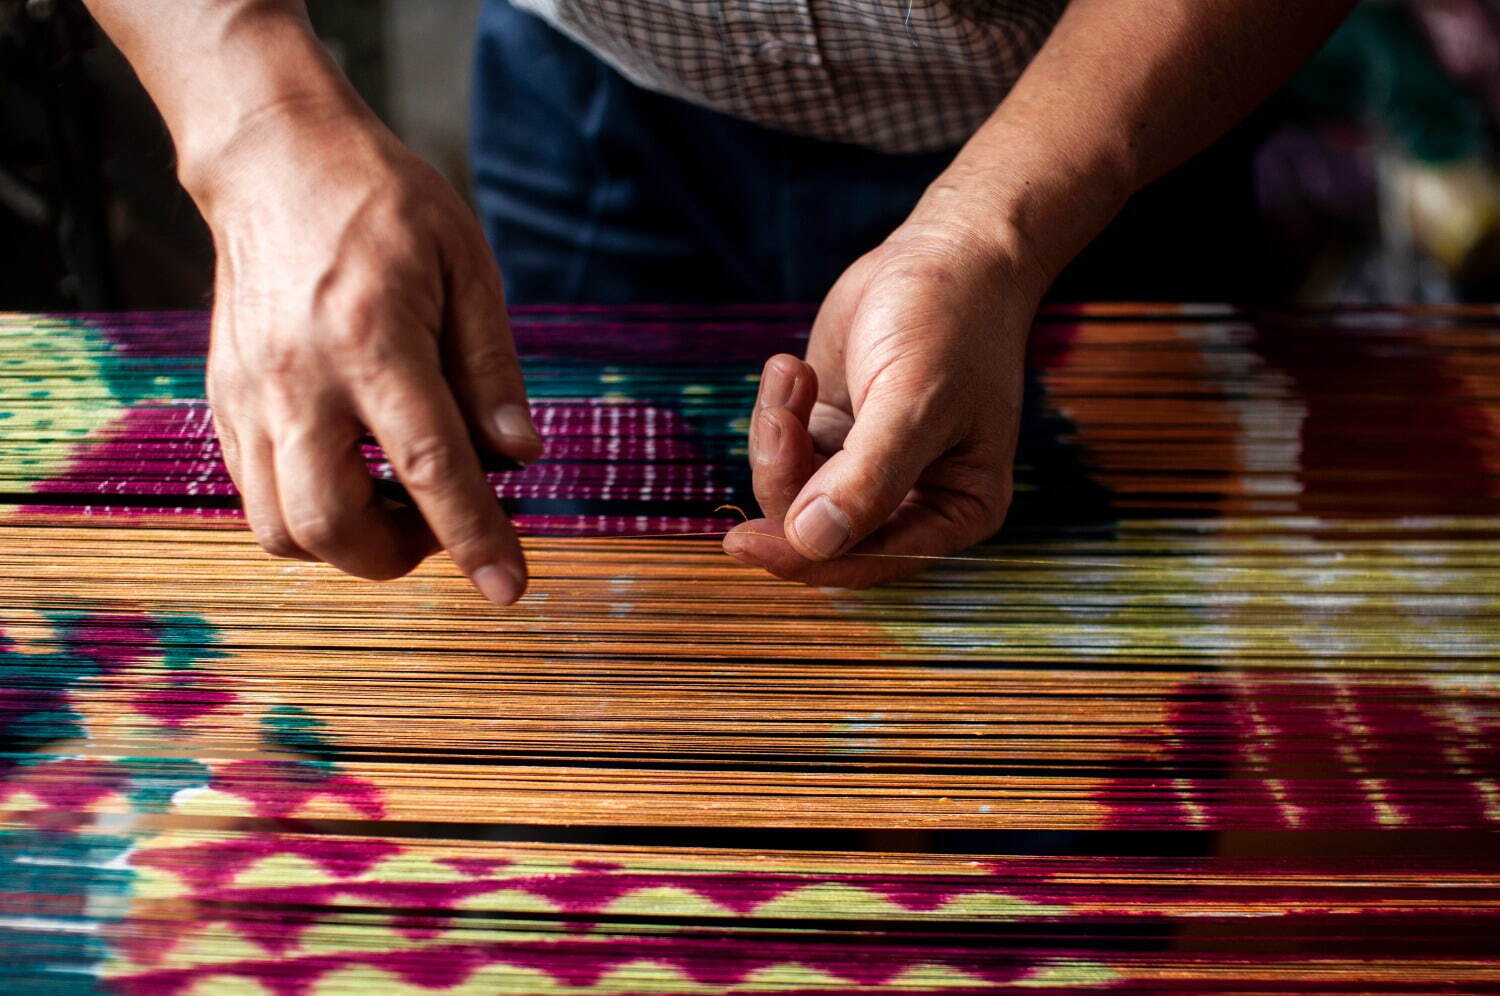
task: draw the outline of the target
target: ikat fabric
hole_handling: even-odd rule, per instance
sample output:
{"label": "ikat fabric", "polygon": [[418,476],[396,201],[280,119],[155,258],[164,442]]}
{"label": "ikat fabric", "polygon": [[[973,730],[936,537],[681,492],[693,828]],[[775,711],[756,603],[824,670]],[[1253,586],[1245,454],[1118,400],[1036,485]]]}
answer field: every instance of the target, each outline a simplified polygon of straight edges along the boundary
{"label": "ikat fabric", "polygon": [[559,994],[1496,992],[1500,984],[1500,313],[1491,308],[1253,314],[1222,307],[1094,306],[1048,311],[1033,332],[1014,509],[1001,535],[896,585],[859,593],[779,583],[724,556],[716,537],[750,507],[744,426],[764,356],[804,345],[810,316],[800,308],[519,310],[513,317],[535,414],[549,442],[540,462],[492,481],[525,533],[532,589],[509,611],[490,607],[441,556],[402,580],[376,586],[319,565],[265,557],[242,524],[202,396],[205,315],[0,315],[0,973],[14,992],[130,996],[555,993]]}

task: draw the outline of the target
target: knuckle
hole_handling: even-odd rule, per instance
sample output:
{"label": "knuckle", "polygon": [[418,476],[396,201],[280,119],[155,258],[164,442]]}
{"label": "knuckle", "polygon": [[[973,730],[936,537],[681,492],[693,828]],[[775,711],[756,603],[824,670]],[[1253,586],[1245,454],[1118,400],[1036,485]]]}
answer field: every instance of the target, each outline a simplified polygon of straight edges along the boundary
{"label": "knuckle", "polygon": [[947,512],[947,517],[953,524],[955,530],[961,534],[988,529],[997,528],[1003,520],[1002,506],[994,495],[987,493],[960,497],[955,500]]}
{"label": "knuckle", "polygon": [[1003,525],[1009,509],[1012,489],[1009,484],[996,481],[986,486],[955,495],[941,510],[943,517],[949,521],[956,535],[974,536],[976,541],[994,533]]}
{"label": "knuckle", "polygon": [[381,234],[386,245],[399,249],[411,249],[415,240],[414,227],[431,222],[434,212],[430,194],[425,186],[394,180],[366,205],[366,223]]}
{"label": "knuckle", "polygon": [[915,482],[905,471],[886,461],[872,460],[863,462],[849,477],[849,487],[841,489],[840,499],[846,502],[851,516],[861,521],[883,520],[909,491]]}
{"label": "knuckle", "polygon": [[454,483],[467,466],[462,448],[450,440],[440,436],[422,436],[407,444],[397,452],[395,464],[399,474],[408,487],[426,491],[439,490]]}
{"label": "knuckle", "polygon": [[342,361],[378,359],[390,349],[388,330],[403,323],[392,319],[399,316],[406,321],[404,296],[425,297],[410,294],[413,284],[411,267],[401,261],[401,255],[398,249],[394,255],[343,264],[321,275],[312,290],[310,339],[321,355]]}
{"label": "knuckle", "polygon": [[302,559],[303,550],[284,529],[278,527],[254,526],[253,532],[258,543],[266,553],[273,557],[284,559]]}
{"label": "knuckle", "polygon": [[[452,257],[450,272],[455,295],[462,299],[499,299],[503,297],[502,282],[499,271],[481,233],[476,230],[471,233],[460,233],[458,238],[453,239],[447,254]],[[451,230],[451,221],[444,226]]]}
{"label": "knuckle", "polygon": [[515,378],[516,362],[513,356],[505,350],[496,346],[473,349],[464,357],[464,370],[471,380],[482,383],[503,383]]}
{"label": "knuckle", "polygon": [[344,528],[334,517],[319,513],[310,512],[300,514],[287,522],[287,530],[294,543],[303,549],[319,553],[338,549],[345,534]]}
{"label": "knuckle", "polygon": [[323,353],[341,358],[366,357],[381,350],[380,331],[384,325],[383,318],[388,302],[375,289],[361,288],[341,296],[341,300],[322,303],[318,310],[317,341]]}
{"label": "knuckle", "polygon": [[479,529],[471,527],[460,530],[458,537],[450,539],[446,548],[451,559],[462,571],[471,571],[499,559],[499,553],[494,542]]}
{"label": "knuckle", "polygon": [[779,513],[788,508],[795,500],[799,492],[798,488],[785,482],[763,479],[758,476],[752,480],[752,490],[763,515],[767,517],[778,517]]}
{"label": "knuckle", "polygon": [[304,366],[304,350],[301,344],[290,338],[272,334],[259,343],[257,361],[261,375],[274,379],[281,379],[290,377],[301,371]]}
{"label": "knuckle", "polygon": [[496,504],[494,517],[487,515],[486,510],[478,508],[462,510],[445,523],[439,531],[439,538],[450,558],[462,570],[466,572],[507,559],[500,526],[503,519]]}

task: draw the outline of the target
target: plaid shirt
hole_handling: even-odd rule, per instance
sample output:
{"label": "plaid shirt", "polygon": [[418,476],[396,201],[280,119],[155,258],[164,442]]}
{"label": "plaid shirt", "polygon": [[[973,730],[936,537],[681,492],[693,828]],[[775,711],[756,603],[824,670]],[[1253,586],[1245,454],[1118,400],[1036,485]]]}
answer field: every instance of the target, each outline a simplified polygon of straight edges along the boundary
{"label": "plaid shirt", "polygon": [[894,152],[926,151],[956,144],[967,138],[996,106],[1045,39],[1068,0],[512,0],[541,15],[599,55],[635,83],[774,128]]}

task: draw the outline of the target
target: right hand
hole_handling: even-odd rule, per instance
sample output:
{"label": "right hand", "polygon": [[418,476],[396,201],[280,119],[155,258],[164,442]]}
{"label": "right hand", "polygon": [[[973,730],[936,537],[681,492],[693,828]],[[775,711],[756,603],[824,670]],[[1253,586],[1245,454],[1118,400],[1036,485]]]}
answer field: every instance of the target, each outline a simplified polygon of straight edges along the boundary
{"label": "right hand", "polygon": [[[387,579],[406,574],[440,546],[485,596],[499,605],[514,602],[527,586],[525,564],[516,534],[481,472],[475,446],[528,462],[543,448],[531,421],[505,310],[500,275],[473,214],[449,185],[366,112],[342,106],[300,104],[272,106],[244,125],[190,188],[211,228],[218,257],[207,389],[228,468],[243,497],[246,516],[260,544],[273,555],[325,562],[362,578]],[[358,441],[368,429],[381,444],[421,512],[376,498]]]}

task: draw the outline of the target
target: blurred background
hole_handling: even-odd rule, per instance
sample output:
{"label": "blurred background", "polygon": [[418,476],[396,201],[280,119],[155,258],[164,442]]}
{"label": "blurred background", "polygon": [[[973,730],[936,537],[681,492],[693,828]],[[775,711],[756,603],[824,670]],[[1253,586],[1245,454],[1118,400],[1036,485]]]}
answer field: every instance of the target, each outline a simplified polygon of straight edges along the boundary
{"label": "blurred background", "polygon": [[[1366,0],[1313,62],[1263,108],[1208,152],[1139,196],[1110,230],[1060,280],[1053,296],[1064,299],[1215,300],[1256,304],[1500,300],[1500,0]],[[174,180],[172,150],[161,123],[127,66],[74,0],[0,0],[0,309],[201,308],[209,301],[213,261],[206,229]],[[469,52],[480,0],[312,0],[309,7],[321,37],[372,106],[413,147],[467,193],[466,147]]]}

